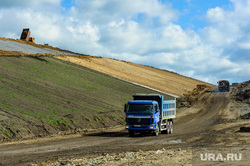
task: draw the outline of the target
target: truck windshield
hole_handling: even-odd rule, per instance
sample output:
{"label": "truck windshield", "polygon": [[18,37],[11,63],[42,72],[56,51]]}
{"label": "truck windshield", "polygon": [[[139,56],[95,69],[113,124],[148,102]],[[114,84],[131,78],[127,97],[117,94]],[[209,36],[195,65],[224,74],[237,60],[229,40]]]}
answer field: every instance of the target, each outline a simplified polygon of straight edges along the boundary
{"label": "truck windshield", "polygon": [[153,106],[152,104],[129,104],[127,108],[127,113],[136,114],[152,114],[154,113]]}

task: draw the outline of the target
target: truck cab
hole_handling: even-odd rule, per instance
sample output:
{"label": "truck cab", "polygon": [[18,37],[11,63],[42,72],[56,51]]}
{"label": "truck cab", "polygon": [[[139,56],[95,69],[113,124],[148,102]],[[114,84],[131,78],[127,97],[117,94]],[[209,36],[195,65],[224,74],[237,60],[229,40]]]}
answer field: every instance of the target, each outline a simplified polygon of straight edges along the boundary
{"label": "truck cab", "polygon": [[156,136],[158,135],[161,130],[162,134],[165,130],[167,133],[171,133],[173,130],[173,118],[175,118],[175,100],[165,101],[163,100],[163,96],[156,94],[135,94],[137,95],[133,95],[134,100],[130,101],[128,101],[125,105],[124,111],[126,114],[126,129],[128,129],[129,133],[130,136],[134,136],[136,132],[142,132],[140,133],[148,132],[152,133]]}
{"label": "truck cab", "polygon": [[156,101],[148,100],[142,101],[144,100],[140,100],[136,101],[130,101],[126,104],[125,108],[126,116],[126,123],[127,121],[126,129],[129,129],[129,135],[132,136],[135,134],[135,131],[154,131],[156,130],[158,126],[157,125],[159,121],[159,107],[157,102]]}

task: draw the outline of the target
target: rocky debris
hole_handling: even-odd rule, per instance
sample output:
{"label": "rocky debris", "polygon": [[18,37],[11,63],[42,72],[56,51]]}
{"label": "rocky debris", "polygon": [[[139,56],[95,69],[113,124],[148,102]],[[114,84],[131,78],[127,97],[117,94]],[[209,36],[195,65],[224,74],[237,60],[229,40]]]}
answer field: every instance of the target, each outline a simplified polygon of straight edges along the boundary
{"label": "rocky debris", "polygon": [[246,100],[250,98],[250,89],[243,91],[241,91],[235,95],[235,97],[236,101],[242,101]]}
{"label": "rocky debris", "polygon": [[182,98],[178,98],[176,99],[177,101],[177,108],[186,107],[190,108],[192,106],[190,104],[186,99]]}
{"label": "rocky debris", "polygon": [[245,114],[239,117],[242,119],[250,119],[250,113],[246,113],[248,114]]}
{"label": "rocky debris", "polygon": [[[105,153],[100,156],[88,158],[84,157],[76,159],[77,158],[69,159],[60,159],[56,162],[50,163],[43,163],[40,165],[55,166],[84,166],[103,165],[113,166],[120,165],[155,165],[153,164],[162,165],[157,162],[165,161],[168,157],[170,161],[174,157],[179,159],[179,157],[180,157],[182,161],[185,157],[187,161],[191,159],[191,152],[190,152],[186,150],[179,149],[171,150],[167,150],[163,148],[164,149],[153,151],[143,151],[141,150],[137,152],[128,152],[113,154],[107,154]],[[37,166],[40,164],[36,164]]]}
{"label": "rocky debris", "polygon": [[241,83],[234,86],[233,86],[231,94],[231,96],[237,101],[243,102],[242,101],[250,104],[250,81],[246,81],[246,82]]}

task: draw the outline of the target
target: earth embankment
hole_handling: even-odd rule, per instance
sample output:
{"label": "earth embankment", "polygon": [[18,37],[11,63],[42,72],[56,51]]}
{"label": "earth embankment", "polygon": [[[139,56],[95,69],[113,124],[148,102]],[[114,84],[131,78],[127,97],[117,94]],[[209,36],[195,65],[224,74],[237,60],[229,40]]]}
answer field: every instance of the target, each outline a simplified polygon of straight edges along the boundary
{"label": "earth embankment", "polygon": [[5,55],[28,56],[26,55],[33,56],[45,55],[52,56],[67,61],[107,74],[121,79],[139,84],[159,90],[163,92],[172,94],[177,96],[181,96],[196,87],[197,84],[202,84],[213,87],[214,85],[205,82],[181,75],[177,73],[172,72],[151,67],[114,59],[91,56],[79,54],[45,45],[41,45],[30,42],[23,41],[10,39],[0,38],[0,55]]}

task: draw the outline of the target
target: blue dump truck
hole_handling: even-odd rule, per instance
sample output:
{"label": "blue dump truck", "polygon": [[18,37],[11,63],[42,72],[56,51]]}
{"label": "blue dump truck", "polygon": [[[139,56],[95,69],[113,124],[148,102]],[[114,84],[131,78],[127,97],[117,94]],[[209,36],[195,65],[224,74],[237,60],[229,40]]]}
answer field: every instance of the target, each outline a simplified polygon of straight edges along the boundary
{"label": "blue dump truck", "polygon": [[136,132],[145,133],[153,133],[156,137],[159,133],[159,132],[163,133],[170,134],[173,132],[173,124],[174,126],[173,120],[176,116],[176,99],[172,100],[164,100],[164,96],[163,95],[155,94],[137,94],[133,95],[133,101],[128,101],[125,105],[124,111],[126,114],[126,128],[129,132],[129,136],[134,136]]}

